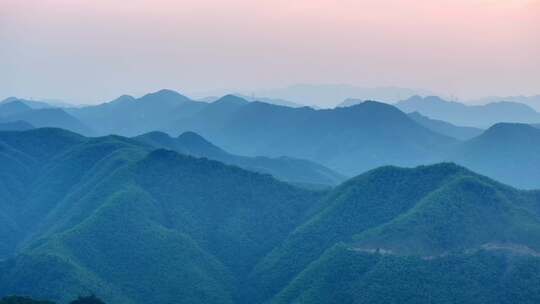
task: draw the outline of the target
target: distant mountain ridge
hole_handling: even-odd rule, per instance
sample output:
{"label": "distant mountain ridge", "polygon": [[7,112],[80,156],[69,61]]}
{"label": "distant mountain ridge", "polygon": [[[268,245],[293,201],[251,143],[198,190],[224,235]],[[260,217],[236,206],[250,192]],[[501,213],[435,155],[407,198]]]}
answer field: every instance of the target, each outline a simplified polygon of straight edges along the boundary
{"label": "distant mountain ridge", "polygon": [[347,98],[354,98],[364,100],[379,100],[389,103],[398,101],[414,95],[432,95],[434,93],[426,90],[395,87],[362,87],[344,84],[298,84],[282,88],[260,90],[253,92],[258,96],[266,96],[272,98],[276,98],[288,100],[296,103],[308,105],[314,105],[320,107],[334,107],[340,102]]}
{"label": "distant mountain ridge", "polygon": [[537,111],[540,111],[540,95],[525,96],[522,95],[518,96],[507,96],[503,97],[493,96],[482,98],[474,100],[471,100],[472,103],[477,104],[484,104],[494,102],[503,101],[516,102],[520,103],[525,104],[533,108]]}
{"label": "distant mountain ridge", "polygon": [[538,129],[526,124],[499,123],[493,126],[480,135],[461,144],[452,149],[447,157],[448,160],[457,162],[471,169],[496,179],[504,183],[508,183],[518,187],[533,189],[540,188],[540,173],[537,169],[540,165],[540,129]]}
{"label": "distant mountain ridge", "polygon": [[419,96],[414,96],[408,99],[399,102],[395,105],[405,113],[418,112],[433,119],[441,120],[462,126],[486,128],[496,123],[503,122],[532,123],[536,123],[540,122],[540,114],[527,105],[514,102],[496,102],[483,105],[466,105],[461,103],[448,101],[442,99],[436,96],[430,96],[423,98]]}
{"label": "distant mountain ridge", "polygon": [[413,112],[408,114],[408,116],[421,125],[435,132],[451,137],[461,140],[465,140],[470,139],[477,136],[481,134],[484,130],[478,128],[470,127],[465,127],[457,126],[447,122],[439,120],[435,120],[425,116],[417,112]]}
{"label": "distant mountain ridge", "polygon": [[172,90],[161,90],[157,92],[147,94],[139,98],[135,98],[128,95],[124,95],[110,102],[94,106],[90,106],[68,109],[67,111],[94,129],[100,135],[115,134],[127,136],[133,136],[138,135],[152,131],[160,130],[166,125],[177,119],[188,116],[199,110],[207,104],[200,102],[196,102]]}
{"label": "distant mountain ridge", "polygon": [[235,165],[252,171],[270,174],[281,180],[293,183],[326,187],[336,185],[344,180],[345,177],[329,169],[315,163],[304,160],[285,157],[276,158],[260,157],[247,157],[234,155],[227,152],[214,145],[199,135],[193,132],[185,132],[176,138],[171,137],[165,133],[159,132],[152,132],[135,137],[134,139],[151,145],[158,148],[165,148],[173,150],[183,154],[199,157],[204,157],[222,162],[226,164]]}
{"label": "distant mountain ridge", "polygon": [[[472,168],[481,173],[518,187],[531,188],[540,187],[534,180],[535,175],[526,164],[537,162],[535,153],[524,153],[516,149],[503,156],[484,148],[485,157],[475,157],[470,161],[463,151],[472,151],[462,147],[470,145],[469,141],[483,133],[479,128],[460,126],[419,113],[405,114],[392,105],[371,101],[362,102],[353,106],[319,110],[307,107],[294,108],[247,100],[235,95],[226,95],[211,103],[198,102],[171,90],[163,90],[137,98],[126,95],[102,105],[63,110],[57,109],[32,109],[21,101],[0,104],[0,123],[24,121],[35,127],[60,127],[88,135],[100,135],[117,134],[128,136],[135,136],[155,131],[163,131],[175,135],[191,130],[232,154],[252,157],[261,156],[270,158],[289,157],[280,159],[279,172],[270,171],[274,175],[290,180],[278,173],[288,171],[287,176],[292,176],[293,170],[283,166],[301,165],[296,159],[308,160],[302,167],[315,175],[294,178],[303,180],[326,176],[323,169],[318,175],[308,162],[314,162],[341,174],[352,176],[383,165],[413,166],[451,160]],[[452,108],[445,115],[464,111],[460,119],[474,117],[475,123],[492,120],[506,113],[511,117],[520,113],[539,114],[525,106],[505,103],[474,107],[448,102],[436,97],[417,98],[416,103],[423,105],[433,105]],[[506,168],[512,173],[505,173],[489,168],[487,160],[493,158],[516,165]],[[259,172],[269,172],[267,168],[276,168],[259,158]],[[13,107],[16,113],[7,117],[1,115],[3,107]],[[503,140],[498,142],[493,151],[508,150]]]}
{"label": "distant mountain ridge", "polygon": [[[185,120],[181,120],[167,129],[168,133],[175,134],[191,130],[202,135],[218,145],[236,154],[276,156],[284,155],[316,161],[345,174],[355,174],[385,164],[412,165],[430,161],[432,155],[428,155],[427,150],[436,151],[454,142],[451,138],[433,132],[419,125],[394,107],[386,104],[375,102],[367,102],[353,107],[322,110],[316,110],[307,107],[295,108],[279,106],[259,102],[237,103],[224,103],[230,97],[224,97]],[[386,149],[388,145],[393,146],[392,150]]]}
{"label": "distant mountain ridge", "polygon": [[14,122],[9,122],[1,123],[0,121],[0,131],[24,131],[33,129],[35,127],[30,124],[24,121],[12,121]]}
{"label": "distant mountain ridge", "polygon": [[19,121],[23,121],[35,127],[54,127],[66,129],[79,133],[88,135],[92,135],[93,133],[92,129],[62,109],[50,107],[40,106],[34,108],[26,101],[12,98],[5,102],[0,103],[0,123],[10,123]]}

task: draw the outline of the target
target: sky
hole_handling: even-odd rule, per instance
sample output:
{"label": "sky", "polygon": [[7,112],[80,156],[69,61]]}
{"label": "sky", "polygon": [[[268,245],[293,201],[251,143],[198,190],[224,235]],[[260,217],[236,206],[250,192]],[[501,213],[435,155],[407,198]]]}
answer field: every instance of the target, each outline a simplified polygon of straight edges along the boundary
{"label": "sky", "polygon": [[77,103],[96,103],[110,100],[122,94],[140,95],[166,87],[191,95],[224,89],[245,91],[286,86],[300,83],[329,84],[348,84],[367,87],[388,86],[420,88],[465,99],[472,99],[484,96],[532,95],[540,93],[540,0],[211,0],[129,0],[0,0],[0,97],[51,98]]}

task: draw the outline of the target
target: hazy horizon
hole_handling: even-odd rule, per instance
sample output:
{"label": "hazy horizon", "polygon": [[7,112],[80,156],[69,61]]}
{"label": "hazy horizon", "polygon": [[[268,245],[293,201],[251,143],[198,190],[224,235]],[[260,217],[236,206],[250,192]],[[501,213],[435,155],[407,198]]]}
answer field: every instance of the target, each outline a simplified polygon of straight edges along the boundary
{"label": "hazy horizon", "polygon": [[210,1],[132,1],[128,4],[103,1],[29,0],[25,1],[3,0],[0,15],[0,67],[0,99],[10,96],[59,99],[67,102],[93,104],[108,101],[122,94],[141,95],[164,88],[174,89],[189,96],[215,91],[250,93],[302,83],[327,84],[348,84],[361,87],[393,86],[407,88],[417,88],[465,100],[489,96],[534,95],[540,93],[540,32],[540,2],[523,0],[421,1],[411,4],[407,1],[394,0],[374,1],[327,0],[261,1],[236,0],[224,2]]}

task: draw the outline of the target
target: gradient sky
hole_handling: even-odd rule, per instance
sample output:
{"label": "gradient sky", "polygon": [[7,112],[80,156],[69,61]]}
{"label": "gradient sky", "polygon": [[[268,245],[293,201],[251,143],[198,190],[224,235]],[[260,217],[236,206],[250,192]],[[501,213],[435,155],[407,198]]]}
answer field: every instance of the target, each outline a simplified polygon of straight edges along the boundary
{"label": "gradient sky", "polygon": [[492,95],[540,94],[540,1],[514,0],[277,0],[129,0],[0,0],[0,98],[10,96],[41,98],[57,98],[72,102],[95,103],[105,101],[125,93],[138,95],[162,88],[171,88],[187,93],[227,88],[244,90],[277,87],[298,83],[344,83],[369,87],[390,85],[427,89],[464,99]]}

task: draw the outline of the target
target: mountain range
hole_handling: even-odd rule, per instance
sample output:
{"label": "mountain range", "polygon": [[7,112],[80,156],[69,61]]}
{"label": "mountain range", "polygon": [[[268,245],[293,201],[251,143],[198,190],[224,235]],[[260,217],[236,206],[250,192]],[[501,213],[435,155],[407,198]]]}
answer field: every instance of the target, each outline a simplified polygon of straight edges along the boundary
{"label": "mountain range", "polygon": [[247,102],[239,97],[228,95],[211,104],[187,119],[178,121],[166,130],[172,135],[187,131],[194,131],[220,146],[236,154],[249,155],[263,155],[275,157],[285,155],[315,161],[347,175],[353,175],[388,163],[406,166],[429,162],[435,153],[453,143],[456,140],[431,131],[417,124],[398,109],[386,104],[375,102],[367,102],[353,107],[317,110],[308,107],[294,108],[279,106],[258,102]]}
{"label": "mountain range", "polygon": [[[198,158],[151,146],[138,139],[115,136],[88,138],[65,130],[44,128],[0,133],[0,192],[0,277],[0,296],[19,294],[65,303],[81,294],[93,293],[110,303],[128,304],[149,303],[433,303],[534,303],[540,296],[540,195],[537,191],[520,191],[453,164],[446,163],[414,168],[382,167],[357,176],[332,189],[315,191],[300,188],[277,180],[268,175],[249,171],[204,158]],[[184,142],[201,141],[193,133],[179,137]]]}
{"label": "mountain range", "polygon": [[188,117],[205,107],[207,103],[194,101],[172,90],[160,90],[160,91],[148,94],[138,98],[133,97],[128,95],[124,95],[112,101],[98,105],[66,109],[66,111],[84,123],[88,125],[99,135],[106,135],[115,134],[127,136],[134,136],[149,132],[163,129],[163,127],[185,117]]}
{"label": "mountain range", "polygon": [[328,108],[336,106],[339,102],[347,98],[353,98],[365,100],[378,100],[388,102],[395,102],[416,95],[434,95],[429,90],[394,87],[365,87],[343,84],[298,84],[281,88],[258,90],[254,92],[256,96],[265,96],[271,98],[284,99],[296,103]]}
{"label": "mountain range", "polygon": [[483,104],[500,101],[504,101],[515,102],[525,104],[533,108],[537,111],[540,111],[540,95],[525,96],[522,95],[518,96],[506,96],[504,97],[492,96],[469,101],[474,104]]}
{"label": "mountain range", "polygon": [[465,126],[481,128],[486,128],[500,122],[535,123],[540,123],[540,113],[536,112],[533,108],[521,103],[504,101],[490,103],[483,105],[467,105],[457,102],[447,101],[435,96],[422,97],[418,96],[414,96],[410,98],[396,103],[396,107],[407,113],[414,112],[418,112],[433,119],[441,120],[461,126]]}
{"label": "mountain range", "polygon": [[461,140],[465,140],[470,139],[477,136],[481,134],[484,130],[479,128],[458,126],[441,120],[432,119],[417,112],[412,112],[408,114],[409,117],[419,124],[435,132],[454,138]]}
{"label": "mountain range", "polygon": [[531,189],[540,188],[540,172],[536,169],[540,167],[540,129],[534,127],[526,124],[499,123],[493,126],[480,135],[461,144],[456,146],[448,152],[446,159],[457,162],[471,169],[496,179],[502,182],[511,184],[517,187]]}
{"label": "mountain range", "polygon": [[[367,101],[351,106],[332,109],[294,108],[247,100],[234,95],[227,95],[211,103],[194,101],[174,91],[162,90],[139,98],[123,96],[111,102],[96,106],[65,109],[32,109],[22,101],[12,100],[0,104],[0,123],[23,121],[35,127],[53,126],[70,130],[86,135],[100,135],[117,134],[131,137],[163,130],[174,138],[186,132],[194,132],[223,150],[220,156],[215,158],[208,154],[195,154],[260,172],[269,173],[282,180],[309,185],[333,185],[340,180],[339,175],[352,176],[383,165],[413,166],[444,161],[453,161],[498,180],[520,188],[539,188],[540,184],[530,164],[537,164],[539,157],[534,149],[510,148],[515,140],[515,147],[531,146],[536,142],[535,135],[523,128],[508,132],[516,132],[515,137],[509,137],[504,134],[513,124],[502,124],[492,130],[488,129],[492,143],[488,145],[474,144],[482,141],[483,130],[475,127],[465,127],[429,117],[418,112],[404,113],[392,105],[371,101]],[[464,113],[479,113],[474,117],[490,117],[487,107],[473,107],[451,104]],[[437,98],[415,98],[419,104],[448,104]],[[518,141],[520,132],[527,132],[529,140]],[[497,118],[505,113],[495,111]]]}
{"label": "mountain range", "polygon": [[35,127],[54,127],[66,129],[79,133],[89,135],[93,135],[93,130],[76,118],[69,114],[64,110],[59,108],[55,108],[43,105],[43,103],[35,101],[27,101],[10,98],[0,103],[0,123],[11,123],[19,121],[25,122]]}
{"label": "mountain range", "polygon": [[287,157],[272,158],[266,157],[249,157],[234,155],[227,152],[209,142],[199,135],[193,132],[186,132],[175,138],[170,137],[168,134],[160,132],[151,132],[135,137],[135,140],[148,144],[156,148],[162,148],[172,150],[187,155],[199,157],[204,157],[257,172],[270,174],[281,180],[307,187],[312,187],[316,188],[334,186],[345,180],[344,176],[325,167],[309,161]]}

